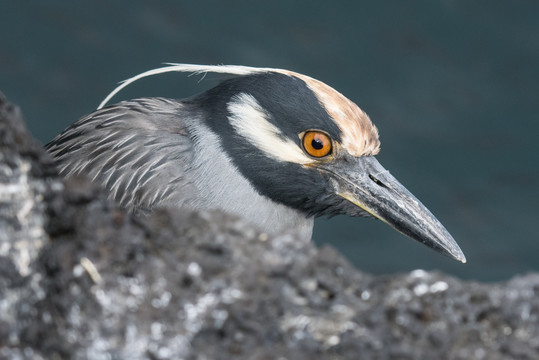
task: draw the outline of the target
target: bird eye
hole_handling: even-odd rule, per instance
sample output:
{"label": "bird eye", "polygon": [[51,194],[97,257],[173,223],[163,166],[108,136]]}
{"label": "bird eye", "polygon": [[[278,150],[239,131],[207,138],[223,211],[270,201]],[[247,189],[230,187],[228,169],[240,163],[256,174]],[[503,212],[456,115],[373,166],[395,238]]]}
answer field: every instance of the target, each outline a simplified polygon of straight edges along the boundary
{"label": "bird eye", "polygon": [[305,152],[311,156],[319,158],[324,157],[330,154],[332,149],[332,143],[330,137],[326,134],[322,132],[318,131],[307,131],[303,136],[302,142]]}

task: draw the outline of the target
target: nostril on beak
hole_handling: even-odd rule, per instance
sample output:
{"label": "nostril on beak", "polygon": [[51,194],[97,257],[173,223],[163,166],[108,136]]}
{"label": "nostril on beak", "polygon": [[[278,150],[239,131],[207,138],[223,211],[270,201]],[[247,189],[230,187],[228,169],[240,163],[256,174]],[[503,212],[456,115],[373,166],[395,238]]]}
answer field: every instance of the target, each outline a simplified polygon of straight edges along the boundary
{"label": "nostril on beak", "polygon": [[371,180],[379,186],[384,188],[388,188],[385,184],[375,177],[372,175],[370,174],[368,175]]}

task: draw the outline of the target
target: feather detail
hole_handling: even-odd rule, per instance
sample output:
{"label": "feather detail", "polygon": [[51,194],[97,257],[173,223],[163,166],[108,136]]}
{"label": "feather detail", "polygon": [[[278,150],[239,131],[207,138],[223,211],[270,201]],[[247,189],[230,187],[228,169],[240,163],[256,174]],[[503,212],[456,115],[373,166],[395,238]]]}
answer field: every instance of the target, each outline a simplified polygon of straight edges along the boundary
{"label": "feather detail", "polygon": [[111,99],[113,97],[124,88],[138,80],[147,77],[172,72],[188,72],[194,75],[212,73],[226,74],[238,76],[243,76],[256,73],[273,72],[287,73],[285,70],[269,68],[262,68],[234,65],[202,65],[190,64],[166,63],[167,66],[153,69],[143,72],[121,82],[98,106],[98,110],[104,107]]}

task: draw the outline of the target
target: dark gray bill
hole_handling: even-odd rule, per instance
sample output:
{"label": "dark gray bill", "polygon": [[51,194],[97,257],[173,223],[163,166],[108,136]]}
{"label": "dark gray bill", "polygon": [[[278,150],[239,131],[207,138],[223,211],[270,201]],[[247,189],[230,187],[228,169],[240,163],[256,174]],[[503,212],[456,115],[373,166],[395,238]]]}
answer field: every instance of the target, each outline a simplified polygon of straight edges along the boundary
{"label": "dark gray bill", "polygon": [[336,193],[372,215],[388,224],[400,232],[446,255],[464,263],[466,259],[458,245],[445,228],[423,204],[391,175],[373,156],[354,158],[355,164],[348,162],[334,162],[320,168],[330,173]]}

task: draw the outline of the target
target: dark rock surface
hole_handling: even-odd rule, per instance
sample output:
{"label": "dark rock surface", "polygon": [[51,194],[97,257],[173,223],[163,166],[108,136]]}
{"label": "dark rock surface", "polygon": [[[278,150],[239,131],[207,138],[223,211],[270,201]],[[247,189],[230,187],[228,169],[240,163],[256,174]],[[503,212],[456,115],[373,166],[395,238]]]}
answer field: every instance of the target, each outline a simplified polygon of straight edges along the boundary
{"label": "dark rock surface", "polygon": [[104,199],[103,194],[84,179],[61,180],[55,174],[49,158],[27,133],[18,109],[0,98],[0,357],[10,359],[539,359],[539,274],[523,275],[498,285],[464,282],[446,275],[417,270],[408,274],[377,277],[357,271],[339,254],[329,247],[317,249],[310,243],[297,242],[292,233],[271,237],[258,233],[240,220],[217,213],[191,213],[183,211],[163,210],[147,218],[135,218]]}

